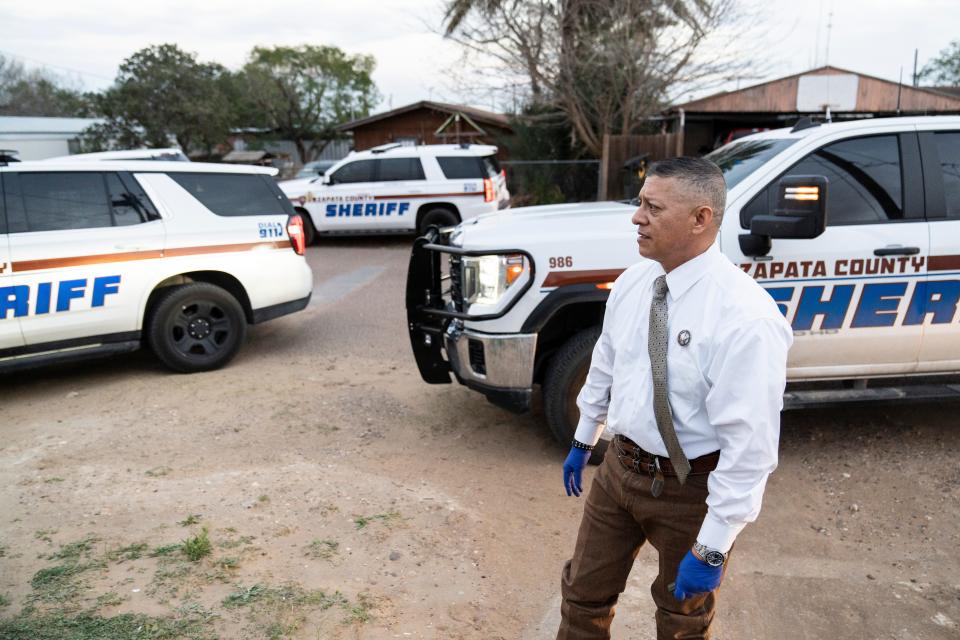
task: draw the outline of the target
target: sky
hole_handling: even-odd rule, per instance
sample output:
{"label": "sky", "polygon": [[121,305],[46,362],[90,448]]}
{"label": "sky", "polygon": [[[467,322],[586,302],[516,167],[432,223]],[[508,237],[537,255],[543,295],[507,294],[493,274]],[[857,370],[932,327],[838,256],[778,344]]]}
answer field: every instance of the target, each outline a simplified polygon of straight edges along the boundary
{"label": "sky", "polygon": [[[239,69],[253,46],[313,44],[335,45],[350,53],[372,54],[378,62],[373,76],[382,97],[376,112],[427,99],[462,103],[499,111],[507,105],[462,87],[464,79],[470,83],[473,70],[462,68],[460,46],[439,34],[444,0],[276,0],[253,2],[241,0],[82,0],[0,0],[0,54],[17,59],[29,68],[43,67],[63,76],[80,89],[99,90],[110,85],[122,60],[140,48],[153,44],[172,43],[197,54],[200,59]],[[902,66],[904,83],[910,83],[915,49],[919,49],[920,66],[960,36],[960,0],[741,0],[752,24],[742,32],[717,34],[707,53],[729,53],[735,45],[758,62],[748,76],[721,86],[728,91],[825,64],[897,81]],[[678,101],[715,92],[718,87],[694,87]]]}

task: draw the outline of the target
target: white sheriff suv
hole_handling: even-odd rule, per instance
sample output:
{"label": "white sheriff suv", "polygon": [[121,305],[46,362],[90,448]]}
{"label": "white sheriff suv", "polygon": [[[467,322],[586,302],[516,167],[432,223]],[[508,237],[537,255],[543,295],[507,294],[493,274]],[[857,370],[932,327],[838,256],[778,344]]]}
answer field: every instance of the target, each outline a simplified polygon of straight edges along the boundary
{"label": "white sheriff suv", "polygon": [[322,176],[284,181],[279,184],[303,218],[308,245],[318,233],[360,233],[423,232],[430,226],[445,227],[508,207],[510,198],[504,173],[497,159],[497,147],[488,145],[433,145],[411,146],[394,143],[359,152],[353,152],[333,166]]}
{"label": "white sheriff suv", "polygon": [[301,221],[273,179],[274,169],[178,162],[141,161],[82,163],[41,161],[0,165],[0,371],[97,355],[134,350],[146,343],[167,367],[182,372],[209,370],[226,364],[239,350],[247,326],[305,308],[312,292],[312,273],[303,256],[305,246]]}
{"label": "white sheriff suv", "polygon": [[[806,119],[792,128],[765,132],[736,140],[707,156],[723,169],[728,188],[727,208],[718,241],[721,251],[769,292],[794,330],[795,340],[789,356],[785,407],[817,406],[846,401],[884,402],[960,396],[960,386],[929,375],[960,373],[960,118],[943,116],[879,119],[817,125]],[[520,208],[463,223],[450,233],[432,229],[414,243],[406,292],[410,340],[423,379],[431,383],[448,383],[452,372],[459,382],[484,394],[494,403],[520,411],[528,409],[536,386],[542,390],[544,412],[551,430],[564,445],[570,443],[579,417],[575,400],[585,378],[611,286],[620,274],[638,259],[632,204],[611,202]]]}

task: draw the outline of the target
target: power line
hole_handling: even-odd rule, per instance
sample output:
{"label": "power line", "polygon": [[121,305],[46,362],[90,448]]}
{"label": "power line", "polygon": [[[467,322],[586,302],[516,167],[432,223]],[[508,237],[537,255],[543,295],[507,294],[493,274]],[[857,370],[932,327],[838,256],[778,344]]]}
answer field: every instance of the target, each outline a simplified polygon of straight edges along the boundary
{"label": "power line", "polygon": [[78,74],[102,80],[106,80],[112,82],[114,79],[75,69],[52,64],[31,58],[0,49],[0,53],[13,58],[47,67]]}

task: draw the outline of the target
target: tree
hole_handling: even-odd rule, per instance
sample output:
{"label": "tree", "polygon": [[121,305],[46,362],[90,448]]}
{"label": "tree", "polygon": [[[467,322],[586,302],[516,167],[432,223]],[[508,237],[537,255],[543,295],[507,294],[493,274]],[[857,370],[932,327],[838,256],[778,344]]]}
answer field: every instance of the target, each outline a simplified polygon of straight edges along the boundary
{"label": "tree", "polygon": [[636,133],[649,126],[648,117],[661,111],[681,89],[742,74],[749,61],[707,60],[698,55],[707,38],[735,20],[734,0],[448,0],[446,16],[448,33],[474,55],[494,59],[505,83],[522,78],[527,86],[529,103],[553,106],[568,118],[577,141],[595,156],[601,155],[603,135]]}
{"label": "tree", "polygon": [[226,140],[234,123],[234,112],[228,88],[233,81],[231,74],[219,64],[198,62],[194,54],[183,51],[173,44],[164,44],[140,49],[122,63],[113,86],[95,98],[95,108],[106,119],[103,124],[92,127],[85,132],[87,148],[130,147],[147,145],[157,147],[169,146],[171,135],[185,153],[193,149],[204,149],[209,154],[214,146]]}
{"label": "tree", "polygon": [[338,137],[337,126],[350,120],[366,116],[380,98],[371,77],[375,64],[373,57],[365,55],[348,55],[336,47],[303,45],[298,47],[255,47],[244,70],[250,99],[258,114],[260,125],[270,129],[279,137],[294,141],[302,163],[308,162],[332,140]]}
{"label": "tree", "polygon": [[919,73],[919,78],[932,84],[944,86],[960,86],[960,40],[954,40],[945,48],[940,51],[937,57],[927,62]]}
{"label": "tree", "polygon": [[0,115],[13,116],[79,117],[88,116],[91,108],[88,100],[79,90],[69,87],[64,79],[54,74],[40,70],[27,71],[23,65],[0,54]]}

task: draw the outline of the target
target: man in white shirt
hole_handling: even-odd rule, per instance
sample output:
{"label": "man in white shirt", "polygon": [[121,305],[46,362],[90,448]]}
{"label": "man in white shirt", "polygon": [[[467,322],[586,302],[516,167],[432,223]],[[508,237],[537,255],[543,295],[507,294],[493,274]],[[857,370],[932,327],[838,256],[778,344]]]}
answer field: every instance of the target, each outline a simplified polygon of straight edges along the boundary
{"label": "man in white shirt", "polygon": [[574,554],[563,569],[560,639],[608,638],[615,606],[640,547],[648,540],[659,553],[659,574],[650,589],[656,604],[657,638],[709,638],[718,588],[736,535],[758,515],[767,477],[776,468],[780,415],[792,331],[770,296],[752,279],[720,253],[716,240],[725,205],[726,189],[721,170],[708,160],[683,157],[662,161],[650,166],[632,222],[637,225],[639,253],[646,259],[626,270],[617,280],[608,299],[602,333],[596,345],[587,379],[577,401],[581,416],[563,472],[566,493],[579,496],[584,466],[605,425],[614,438],[587,497]]}

